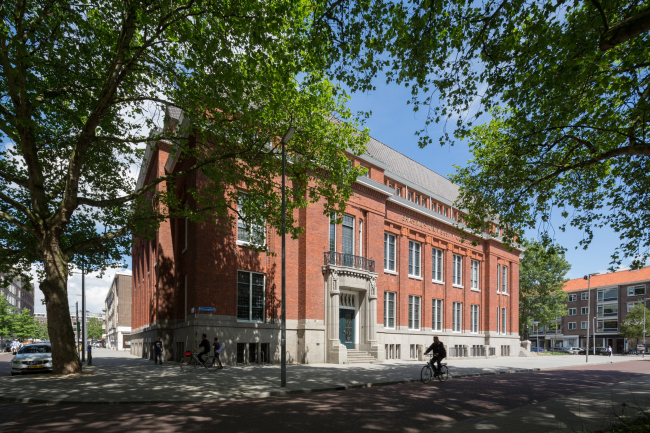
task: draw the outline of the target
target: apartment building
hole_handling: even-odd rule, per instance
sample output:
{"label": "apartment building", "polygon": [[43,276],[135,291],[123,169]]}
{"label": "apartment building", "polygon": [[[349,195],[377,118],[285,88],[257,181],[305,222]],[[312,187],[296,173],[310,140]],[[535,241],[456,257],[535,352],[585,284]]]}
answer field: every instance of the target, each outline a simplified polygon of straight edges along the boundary
{"label": "apartment building", "polygon": [[[363,157],[348,155],[352,163],[369,170],[352,185],[354,193],[339,224],[324,213],[324,203],[317,203],[299,211],[298,221],[306,230],[298,240],[287,239],[286,266],[287,351],[289,363],[346,363],[361,355],[376,360],[418,358],[418,347],[431,345],[433,335],[439,336],[451,356],[518,356],[520,347],[518,332],[518,290],[519,254],[489,235],[460,237],[457,228],[463,229],[463,213],[453,205],[459,190],[449,180],[372,138]],[[154,240],[134,239],[132,254],[132,354],[149,358],[151,342],[161,336],[166,347],[165,357],[178,359],[186,348],[197,346],[203,332],[227,344],[221,359],[229,363],[274,362],[280,359],[280,320],[281,238],[266,226],[253,229],[264,233],[268,248],[276,255],[255,252],[250,248],[251,232],[241,223],[225,234],[209,223],[192,223],[186,220],[164,220]],[[138,181],[138,188],[159,175],[181,170],[168,142],[149,143]],[[184,199],[189,188],[199,188],[203,181],[200,173],[192,173],[178,187],[179,198]],[[167,110],[167,124],[178,121],[179,113]]]}
{"label": "apartment building", "polygon": [[622,353],[637,344],[636,340],[628,341],[620,334],[620,324],[624,321],[627,314],[636,304],[645,302],[650,296],[650,267],[645,267],[638,270],[630,270],[591,276],[591,283],[583,278],[569,280],[565,285],[564,290],[568,295],[567,308],[568,314],[549,326],[535,329],[530,338],[534,345],[539,340],[542,347],[586,347],[589,337],[589,347],[606,347],[611,345],[614,353]]}
{"label": "apartment building", "polygon": [[112,282],[105,300],[105,320],[106,342],[106,348],[117,350],[130,350],[131,326],[131,312],[132,295],[131,291],[132,283],[132,277],[131,273],[117,272]]}
{"label": "apartment building", "polygon": [[20,280],[14,280],[6,289],[0,289],[1,292],[5,297],[8,303],[18,311],[22,311],[24,309],[28,309],[33,316],[34,312],[34,287],[30,283],[30,287],[25,287]]}

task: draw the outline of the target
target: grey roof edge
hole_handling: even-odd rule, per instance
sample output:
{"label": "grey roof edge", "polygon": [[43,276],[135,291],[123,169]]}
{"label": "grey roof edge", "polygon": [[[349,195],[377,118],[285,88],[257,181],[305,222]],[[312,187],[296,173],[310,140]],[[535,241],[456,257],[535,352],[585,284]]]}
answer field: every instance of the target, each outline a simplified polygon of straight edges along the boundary
{"label": "grey roof edge", "polygon": [[[381,168],[385,170],[388,170],[388,165],[364,153],[363,155],[354,155],[356,156],[360,159],[364,161],[368,162]],[[348,150],[348,152],[353,154],[352,152]]]}
{"label": "grey roof edge", "polygon": [[381,183],[366,177],[361,176],[356,179],[356,182],[385,194],[388,196],[392,196],[394,194],[394,190]]}
{"label": "grey roof edge", "polygon": [[418,190],[418,192],[425,193],[431,197],[441,202],[450,206],[450,207],[454,207],[454,202],[451,201],[427,189],[422,186],[403,178],[400,176],[388,170],[386,170],[384,174],[393,179],[402,183],[408,187]]}

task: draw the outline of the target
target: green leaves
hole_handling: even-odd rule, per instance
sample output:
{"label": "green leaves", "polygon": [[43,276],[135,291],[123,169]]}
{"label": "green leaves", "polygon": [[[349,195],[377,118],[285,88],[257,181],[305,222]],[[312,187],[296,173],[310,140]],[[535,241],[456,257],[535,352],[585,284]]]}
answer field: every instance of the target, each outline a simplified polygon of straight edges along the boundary
{"label": "green leaves", "polygon": [[[624,321],[620,325],[620,334],[626,338],[638,338],[643,336],[643,331],[644,329],[648,330],[647,321],[650,320],[650,310],[644,307],[643,303],[638,303],[627,314]],[[644,324],[644,317],[646,321]]]}

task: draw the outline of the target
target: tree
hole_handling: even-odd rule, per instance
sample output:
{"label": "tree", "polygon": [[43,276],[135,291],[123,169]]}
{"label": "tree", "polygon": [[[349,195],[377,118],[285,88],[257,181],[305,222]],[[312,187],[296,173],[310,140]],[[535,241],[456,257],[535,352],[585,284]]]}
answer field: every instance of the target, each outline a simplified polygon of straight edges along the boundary
{"label": "tree", "polygon": [[[55,374],[81,372],[68,310],[67,281],[73,267],[102,271],[130,253],[131,235],[151,239],[160,222],[168,218],[188,218],[194,222],[210,222],[226,228],[238,216],[249,225],[264,224],[278,231],[281,219],[278,189],[281,170],[278,141],[291,126],[297,131],[287,146],[287,229],[293,237],[301,233],[292,211],[322,199],[328,212],[341,212],[351,193],[350,185],[363,169],[350,166],[345,152],[362,153],[368,131],[355,129],[356,122],[344,104],[346,97],[321,74],[307,36],[313,9],[312,3],[280,0],[224,2],[217,0],[146,1],[87,0],[63,2],[29,0],[2,4],[3,19],[0,40],[0,128],[5,144],[0,150],[0,264],[12,270],[6,278],[21,276],[26,282],[32,264],[39,265],[40,288],[45,298]],[[130,172],[142,162],[146,147],[165,142],[172,146],[172,155],[187,164],[183,170],[161,176],[138,188]],[[182,202],[176,197],[175,182],[198,172],[205,178],[205,186]],[[183,120],[174,126],[162,128],[165,109],[181,112]],[[238,187],[247,190],[248,198],[242,210],[238,209]]]}
{"label": "tree", "polygon": [[14,308],[9,304],[4,296],[0,293],[0,336],[12,336],[15,334],[14,329]]}
{"label": "tree", "polygon": [[527,331],[534,321],[538,321],[541,326],[547,325],[557,318],[566,314],[567,295],[563,290],[564,285],[567,280],[565,276],[572,266],[566,261],[563,248],[558,245],[545,246],[535,240],[523,240],[521,245],[526,248],[523,258],[520,263],[519,282],[520,303],[519,308],[519,334],[523,340],[528,335]]}
{"label": "tree", "polygon": [[[493,232],[492,225],[497,220],[506,241],[512,241],[528,228],[536,230],[541,219],[541,240],[553,232],[549,221],[554,211],[565,218],[561,230],[568,224],[583,230],[586,235],[579,245],[589,246],[594,228],[607,225],[620,234],[621,244],[612,254],[613,263],[620,263],[623,257],[632,258],[632,268],[645,264],[650,248],[650,219],[648,215],[650,178],[648,172],[650,145],[645,133],[650,119],[648,96],[650,89],[650,38],[650,3],[646,0],[507,0],[477,2],[420,0],[397,2],[365,0],[331,1],[324,5],[314,27],[315,38],[335,33],[339,43],[332,46],[332,74],[346,81],[353,89],[370,90],[374,79],[385,69],[387,81],[412,87],[413,110],[428,109],[424,128],[418,132],[421,147],[432,143],[427,127],[438,122],[454,122],[454,138],[445,132],[440,141],[447,144],[457,139],[470,141],[474,157],[468,167],[459,168],[452,180],[462,187],[457,206],[467,209],[466,223],[478,233]],[[474,129],[474,123],[488,110],[494,118],[489,124]]]}
{"label": "tree", "polygon": [[[638,303],[626,316],[624,321],[620,324],[620,332],[623,337],[627,339],[635,338],[639,341],[638,339],[643,337],[643,331],[646,327],[647,320],[650,319],[650,310],[644,307],[643,303]],[[644,316],[646,320],[644,324]]]}
{"label": "tree", "polygon": [[103,333],[102,324],[101,320],[95,317],[91,317],[87,324],[87,337],[93,340],[98,340],[102,338]]}
{"label": "tree", "polygon": [[37,332],[37,325],[36,321],[30,311],[30,310],[25,308],[19,313],[14,315],[14,331],[20,340],[26,340],[30,338],[36,338]]}
{"label": "tree", "polygon": [[48,330],[47,323],[43,322],[36,322],[36,329],[35,338],[37,338],[41,340],[49,340]]}

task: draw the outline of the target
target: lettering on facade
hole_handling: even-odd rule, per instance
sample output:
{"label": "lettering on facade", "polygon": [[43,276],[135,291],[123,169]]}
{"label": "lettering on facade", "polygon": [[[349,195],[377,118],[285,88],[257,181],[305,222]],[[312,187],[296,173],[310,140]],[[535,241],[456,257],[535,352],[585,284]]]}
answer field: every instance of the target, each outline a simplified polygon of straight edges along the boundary
{"label": "lettering on facade", "polygon": [[406,222],[420,228],[422,228],[441,236],[452,240],[458,242],[463,242],[463,239],[461,237],[427,224],[409,217],[402,215],[402,221]]}

